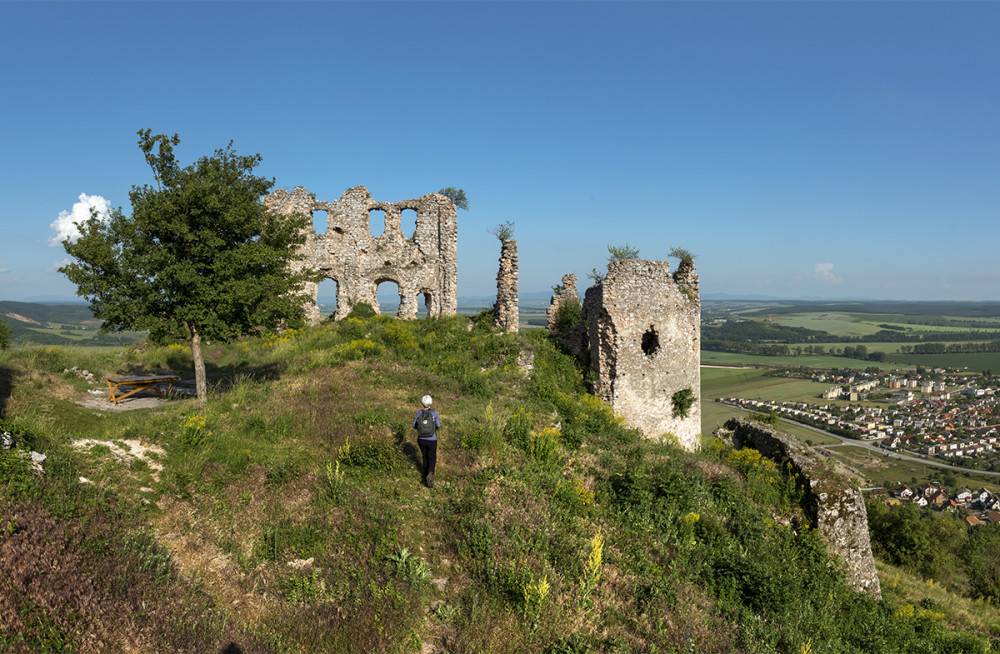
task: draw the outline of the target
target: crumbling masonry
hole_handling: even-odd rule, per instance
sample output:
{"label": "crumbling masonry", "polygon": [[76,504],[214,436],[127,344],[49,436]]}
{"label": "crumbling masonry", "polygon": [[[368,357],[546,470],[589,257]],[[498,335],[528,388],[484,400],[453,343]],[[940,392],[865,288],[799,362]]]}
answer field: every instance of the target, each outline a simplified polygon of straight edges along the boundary
{"label": "crumbling masonry", "polygon": [[849,584],[858,591],[881,600],[880,584],[871,548],[866,508],[862,492],[850,484],[847,475],[831,469],[829,461],[822,459],[794,438],[760,423],[732,418],[715,434],[737,447],[751,447],[777,462],[790,462],[793,472],[799,476],[804,489],[803,507],[807,516],[813,523],[829,552],[843,562]]}
{"label": "crumbling masonry", "polygon": [[578,295],[576,287],[577,277],[571,273],[563,276],[559,289],[552,297],[550,301],[550,305],[547,310],[547,327],[550,333],[557,333],[556,321],[558,312],[563,303],[571,299],[576,299],[578,302]]}
{"label": "crumbling masonry", "polygon": [[509,333],[517,333],[519,328],[518,279],[518,266],[517,243],[516,239],[502,240],[497,279],[497,296],[493,328]]}
{"label": "crumbling masonry", "polygon": [[[376,292],[379,284],[388,281],[398,284],[400,300],[398,316],[406,319],[415,318],[421,296],[430,317],[457,313],[457,218],[454,203],[442,194],[431,193],[417,199],[391,203],[374,201],[364,185],[348,189],[336,202],[319,201],[302,186],[290,192],[279,189],[264,199],[266,208],[280,214],[300,213],[310,217],[316,211],[327,211],[327,230],[319,235],[310,226],[306,230],[307,242],[302,246],[304,258],[296,263],[297,270],[316,270],[337,283],[335,320],[345,317],[356,303],[367,303],[380,312]],[[305,290],[313,298],[306,308],[307,321],[314,324],[321,320],[316,301],[318,283],[307,283]],[[401,215],[404,210],[416,210],[416,227],[412,238],[407,238],[401,230]],[[382,210],[385,216],[385,230],[378,238],[371,236],[370,212]]]}
{"label": "crumbling masonry", "polygon": [[[630,259],[610,262],[606,279],[586,291],[580,326],[565,339],[569,347],[579,350],[589,349],[591,368],[596,374],[595,393],[609,404],[616,414],[650,438],[674,438],[684,449],[697,450],[701,442],[700,383],[700,303],[698,278],[691,262],[682,262],[675,274],[671,275],[668,262]],[[571,279],[563,277],[564,292],[567,297]]]}

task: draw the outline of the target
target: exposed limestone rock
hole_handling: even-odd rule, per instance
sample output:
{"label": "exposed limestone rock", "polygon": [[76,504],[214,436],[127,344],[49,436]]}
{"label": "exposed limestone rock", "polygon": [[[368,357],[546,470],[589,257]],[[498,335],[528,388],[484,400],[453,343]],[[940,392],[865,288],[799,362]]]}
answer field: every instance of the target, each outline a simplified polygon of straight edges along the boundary
{"label": "exposed limestone rock", "polygon": [[572,298],[579,299],[576,287],[577,277],[571,273],[563,276],[560,290],[553,295],[550,301],[550,305],[547,310],[547,327],[550,333],[556,334],[556,317],[559,309],[563,303]]}
{"label": "exposed limestone rock", "polygon": [[[337,282],[335,319],[344,318],[355,304],[367,303],[380,312],[376,294],[378,283],[394,281],[399,287],[400,303],[397,315],[401,318],[416,318],[419,300],[422,296],[430,317],[457,313],[457,220],[455,207],[451,200],[436,192],[415,199],[392,203],[374,201],[363,185],[348,190],[335,202],[318,201],[304,188],[296,187],[291,193],[281,188],[264,199],[265,206],[279,214],[301,213],[310,216],[316,211],[326,211],[328,220],[326,232],[318,235],[310,226],[306,231],[307,240],[303,247],[305,258],[296,263],[297,268],[317,271]],[[316,302],[318,283],[308,283],[305,289],[314,299],[306,308],[307,321],[317,323],[320,315]],[[416,210],[416,229],[409,239],[401,231],[401,215],[404,210]],[[385,231],[377,238],[371,235],[369,213],[383,210],[385,217]]]}
{"label": "exposed limestone rock", "polygon": [[[583,322],[587,332],[569,334],[567,344],[578,351],[589,347],[591,366],[597,376],[595,393],[611,405],[616,414],[649,437],[658,438],[671,434],[685,449],[694,450],[700,446],[701,422],[699,397],[700,387],[700,302],[697,277],[692,267],[671,276],[668,262],[630,259],[609,263],[607,278],[587,290],[583,306]],[[675,399],[687,394],[694,400],[685,413],[675,408]]]}
{"label": "exposed limestone rock", "polygon": [[517,243],[515,238],[502,241],[497,278],[497,297],[493,327],[508,333],[517,333],[519,320],[518,289],[518,266]]}
{"label": "exposed limestone rock", "polygon": [[829,463],[792,437],[760,423],[732,418],[715,434],[739,447],[750,447],[777,461],[789,461],[795,473],[800,474],[805,490],[804,507],[808,517],[812,520],[829,551],[843,562],[846,568],[848,583],[856,590],[881,599],[880,584],[871,548],[865,502],[860,490],[852,486],[846,476],[831,469]]}

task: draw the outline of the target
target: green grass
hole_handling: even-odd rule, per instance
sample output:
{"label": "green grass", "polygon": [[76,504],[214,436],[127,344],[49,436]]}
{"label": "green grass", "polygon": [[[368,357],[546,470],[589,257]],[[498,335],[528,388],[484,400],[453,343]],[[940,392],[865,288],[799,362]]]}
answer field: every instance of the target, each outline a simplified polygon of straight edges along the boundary
{"label": "green grass", "polygon": [[767,376],[767,369],[707,368],[703,367],[701,372],[702,378],[702,396],[706,398],[729,397],[739,397],[749,399],[766,399],[778,401],[801,401],[814,402],[820,400],[820,394],[829,388],[829,384],[820,383],[807,380]]}
{"label": "green grass", "polygon": [[[851,592],[803,515],[796,481],[754,451],[734,451],[716,441],[697,454],[647,440],[618,422],[603,402],[585,392],[579,363],[558,351],[541,330],[502,336],[462,318],[404,322],[376,317],[213,346],[208,356],[217,383],[206,405],[177,400],[152,410],[98,416],[70,401],[82,382],[61,372],[75,364],[106,373],[187,366],[183,347],[135,349],[119,354],[58,347],[3,353],[0,363],[15,380],[4,415],[33,432],[34,446],[50,456],[48,475],[38,479],[11,456],[0,489],[0,560],[24,550],[31,567],[6,566],[3,583],[25,584],[5,625],[17,615],[32,616],[12,632],[22,643],[0,642],[13,652],[73,650],[89,633],[134,651],[223,651],[231,644],[251,652],[413,652],[426,645],[458,652],[879,652],[949,652],[955,638],[967,636],[980,652],[985,639],[949,625],[930,635],[896,618],[894,609]],[[763,377],[761,371],[706,370],[702,394],[771,391],[785,399],[799,399],[823,384]],[[420,485],[412,419],[422,394],[431,393],[442,416],[435,490]],[[109,445],[76,452],[67,443],[84,436],[106,443],[136,439],[164,448],[162,473],[112,460]],[[44,569],[52,589],[79,588],[83,595],[51,598],[27,583],[55,553],[65,554],[58,568]],[[534,352],[535,369],[525,376],[514,363],[522,350]],[[703,403],[707,424],[723,418],[712,403]],[[80,484],[81,475],[101,484]]]}

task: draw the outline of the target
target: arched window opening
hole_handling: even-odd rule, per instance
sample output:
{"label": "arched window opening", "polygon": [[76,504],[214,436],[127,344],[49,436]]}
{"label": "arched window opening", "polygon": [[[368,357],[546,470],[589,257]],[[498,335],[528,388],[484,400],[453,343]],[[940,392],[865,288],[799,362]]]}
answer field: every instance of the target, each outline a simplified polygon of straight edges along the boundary
{"label": "arched window opening", "polygon": [[434,307],[432,294],[429,292],[423,292],[418,296],[423,301],[421,306],[418,307],[418,317],[423,318],[431,315]]}
{"label": "arched window opening", "polygon": [[311,212],[312,214],[313,231],[318,235],[322,235],[326,233],[328,228],[328,215],[326,210],[316,210]]}
{"label": "arched window opening", "polygon": [[401,230],[404,236],[405,237],[411,239],[415,236],[417,215],[417,211],[414,209],[403,209],[401,213]]}
{"label": "arched window opening", "polygon": [[401,302],[399,287],[395,281],[387,280],[383,280],[378,283],[376,294],[379,305],[381,314],[386,315],[398,315]]}
{"label": "arched window opening", "polygon": [[660,346],[657,332],[653,326],[650,326],[648,330],[642,336],[641,346],[643,353],[647,356],[653,356],[658,351]]}
{"label": "arched window opening", "polygon": [[318,284],[317,297],[317,307],[319,308],[321,319],[326,319],[335,315],[337,306],[337,302],[338,282],[333,279],[325,278]]}
{"label": "arched window opening", "polygon": [[376,238],[383,234],[385,230],[385,214],[384,210],[374,209],[369,211],[369,225],[372,236]]}

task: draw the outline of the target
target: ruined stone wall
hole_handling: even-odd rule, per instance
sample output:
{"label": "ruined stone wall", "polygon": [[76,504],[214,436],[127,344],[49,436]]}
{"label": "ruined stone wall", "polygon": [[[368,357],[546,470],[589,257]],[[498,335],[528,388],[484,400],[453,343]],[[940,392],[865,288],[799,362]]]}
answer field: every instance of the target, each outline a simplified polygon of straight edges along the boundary
{"label": "ruined stone wall", "polygon": [[856,590],[881,599],[880,583],[872,554],[865,502],[860,490],[851,485],[847,476],[832,469],[829,462],[812,452],[804,445],[792,437],[760,423],[737,419],[732,419],[716,434],[732,441],[735,446],[750,447],[779,462],[789,461],[795,473],[800,475],[805,489],[804,508],[830,552],[844,563],[849,584]]}
{"label": "ruined stone wall", "polygon": [[[618,415],[650,437],[657,438],[670,434],[687,450],[699,449],[701,440],[700,381],[700,302],[697,276],[692,269],[671,276],[668,261],[620,260],[609,264],[607,278],[587,290],[582,310],[587,331],[580,345],[590,348],[591,367],[597,375],[595,393],[609,404]],[[675,415],[673,395],[686,390],[693,394],[694,400],[686,415]]]}
{"label": "ruined stone wall", "polygon": [[572,298],[578,299],[578,295],[576,287],[577,277],[571,273],[563,276],[561,283],[561,290],[554,294],[550,301],[550,305],[547,310],[547,328],[550,333],[556,333],[556,317],[559,309],[563,303]]}
{"label": "ruined stone wall", "polygon": [[518,288],[518,265],[517,242],[515,238],[502,241],[497,278],[497,296],[493,328],[510,333],[517,333],[519,321]]}
{"label": "ruined stone wall", "polygon": [[[337,282],[335,319],[344,318],[354,305],[363,302],[380,311],[376,295],[378,284],[391,280],[399,286],[400,304],[397,315],[401,318],[415,318],[421,298],[430,316],[455,314],[457,310],[457,220],[455,207],[451,200],[434,192],[413,200],[391,203],[374,201],[364,185],[349,189],[335,202],[320,201],[301,186],[289,192],[280,188],[263,200],[267,208],[279,214],[301,213],[311,217],[313,211],[326,211],[328,219],[326,232],[318,235],[311,226],[306,229],[307,240],[303,247],[304,259],[295,264],[299,270],[317,271]],[[306,320],[314,324],[321,318],[316,301],[318,283],[308,283],[305,289],[313,298],[306,308]],[[413,236],[408,239],[401,230],[401,213],[409,209],[416,210],[416,227]],[[384,210],[385,230],[378,238],[371,236],[370,211]]]}

